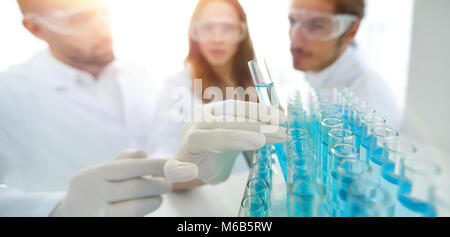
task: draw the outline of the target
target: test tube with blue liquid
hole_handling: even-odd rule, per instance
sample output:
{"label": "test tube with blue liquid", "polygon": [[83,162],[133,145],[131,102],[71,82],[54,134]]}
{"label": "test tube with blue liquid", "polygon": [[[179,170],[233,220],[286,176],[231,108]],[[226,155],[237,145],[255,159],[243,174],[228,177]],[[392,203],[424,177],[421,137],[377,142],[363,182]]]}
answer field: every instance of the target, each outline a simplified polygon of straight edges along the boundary
{"label": "test tube with blue liquid", "polygon": [[360,159],[369,163],[369,159],[370,153],[369,155],[370,147],[370,141],[372,129],[376,127],[385,127],[386,125],[386,121],[384,118],[377,116],[373,114],[369,114],[362,117],[361,120],[362,127],[360,139]]}
{"label": "test tube with blue liquid", "polygon": [[388,159],[388,160],[382,169],[382,176],[380,180],[380,186],[388,192],[390,196],[394,199],[390,208],[391,215],[394,215],[396,209],[399,205],[397,197],[400,191],[400,185],[402,178],[402,163],[406,160],[411,159],[417,154],[417,149],[411,144],[407,142],[397,139],[388,141],[383,144],[383,154],[382,152],[383,159]]}
{"label": "test tube with blue liquid", "polygon": [[326,191],[327,199],[327,209],[329,212],[330,216],[337,217],[344,217],[348,216],[347,203],[347,188],[354,180],[366,180],[370,177],[371,171],[370,167],[364,162],[357,159],[358,155],[358,151],[355,146],[348,144],[337,144],[332,147],[332,155],[330,158],[330,170],[327,179]]}
{"label": "test tube with blue liquid", "polygon": [[350,123],[351,131],[355,134],[356,138],[356,146],[359,150],[360,148],[361,139],[362,133],[362,117],[366,115],[374,114],[375,110],[369,107],[367,103],[366,102],[362,102],[352,108],[352,115]]}
{"label": "test tube with blue liquid", "polygon": [[412,159],[406,159],[401,162],[401,173],[400,186],[398,196],[399,205],[395,207],[395,216],[400,217],[436,217],[436,211],[432,201],[432,191],[434,186],[438,179],[437,179],[441,172],[439,166],[430,160],[421,158],[416,158]]}
{"label": "test tube with blue liquid", "polygon": [[328,174],[328,158],[328,152],[329,148],[328,144],[329,136],[329,131],[332,129],[339,128],[343,128],[343,121],[339,119],[335,118],[326,118],[321,121],[321,141],[319,145],[319,154],[318,158],[319,170],[319,178],[320,182],[323,186],[324,189],[326,189],[326,178]]}
{"label": "test tube with blue liquid", "polygon": [[[259,64],[258,60],[253,60],[248,63],[249,67],[258,95],[260,102],[263,104],[277,108],[283,111],[277,94],[275,88],[274,82],[273,82],[266,62],[264,62],[264,66]],[[286,156],[287,148],[287,143],[285,142],[280,144],[274,144],[276,155],[277,153],[278,158],[285,181],[287,182],[287,154]],[[283,124],[282,126],[287,128],[287,124]]]}
{"label": "test tube with blue liquid", "polygon": [[349,217],[390,217],[389,208],[391,202],[391,198],[386,191],[377,184],[370,182],[365,182],[357,181],[350,184],[347,191],[348,195],[348,209]]}
{"label": "test tube with blue liquid", "polygon": [[382,174],[382,168],[390,162],[387,156],[383,156],[383,149],[384,143],[390,141],[397,140],[400,134],[395,130],[391,128],[383,127],[373,127],[370,137],[369,154],[369,164],[373,170],[373,174],[371,180],[373,182],[379,184]]}

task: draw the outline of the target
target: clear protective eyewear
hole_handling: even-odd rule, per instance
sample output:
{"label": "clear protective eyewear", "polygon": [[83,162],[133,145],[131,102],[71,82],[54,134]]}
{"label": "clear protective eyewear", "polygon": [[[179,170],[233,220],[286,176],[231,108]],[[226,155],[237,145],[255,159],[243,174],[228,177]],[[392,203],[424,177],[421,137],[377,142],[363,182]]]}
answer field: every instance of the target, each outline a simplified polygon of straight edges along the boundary
{"label": "clear protective eyewear", "polygon": [[322,12],[306,10],[307,9],[297,9],[291,9],[289,16],[290,24],[290,37],[293,38],[300,32],[303,36],[310,40],[321,41],[325,41],[337,38],[343,35],[351,26],[355,22],[359,19],[358,17],[353,15],[347,14],[331,14]]}
{"label": "clear protective eyewear", "polygon": [[96,31],[100,27],[110,24],[109,10],[105,7],[96,8],[80,9],[65,11],[55,11],[48,13],[43,14],[35,13],[31,13],[27,14],[27,15],[46,27],[55,32],[64,35],[74,36],[81,35],[85,35]]}
{"label": "clear protective eyewear", "polygon": [[228,19],[209,19],[205,20],[199,20],[192,23],[190,31],[190,38],[195,41],[203,43],[206,42],[210,42],[216,40],[230,42],[239,42],[245,39],[247,31],[247,25],[243,22],[238,22]]}

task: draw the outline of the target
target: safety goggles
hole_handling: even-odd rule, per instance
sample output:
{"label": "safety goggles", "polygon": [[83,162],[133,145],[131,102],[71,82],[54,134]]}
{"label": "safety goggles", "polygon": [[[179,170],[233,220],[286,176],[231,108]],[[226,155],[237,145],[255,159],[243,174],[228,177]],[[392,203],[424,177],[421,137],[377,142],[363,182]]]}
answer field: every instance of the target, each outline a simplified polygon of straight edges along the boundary
{"label": "safety goggles", "polygon": [[230,42],[239,42],[245,39],[247,31],[246,24],[242,22],[238,22],[228,19],[209,19],[207,20],[199,20],[192,23],[190,30],[190,38],[195,41],[201,43],[214,41],[216,40]]}
{"label": "safety goggles", "polygon": [[27,14],[27,15],[54,32],[65,35],[73,36],[77,36],[86,35],[94,32],[100,27],[110,24],[110,19],[108,10],[105,6],[104,8],[79,9],[75,10],[65,11],[55,11],[43,14],[33,13]]}
{"label": "safety goggles", "polygon": [[321,12],[313,11],[302,9],[292,9],[289,14],[290,26],[290,35],[293,39],[299,32],[303,36],[310,40],[321,41],[325,41],[337,38],[341,36],[349,29],[351,25],[359,19],[357,16],[346,14],[330,14]]}

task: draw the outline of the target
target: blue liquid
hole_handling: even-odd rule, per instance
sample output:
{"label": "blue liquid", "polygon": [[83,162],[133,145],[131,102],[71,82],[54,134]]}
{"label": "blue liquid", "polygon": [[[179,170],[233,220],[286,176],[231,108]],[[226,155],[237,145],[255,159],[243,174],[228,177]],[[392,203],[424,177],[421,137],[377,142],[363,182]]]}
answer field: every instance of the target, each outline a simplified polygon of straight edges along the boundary
{"label": "blue liquid", "polygon": [[346,178],[338,177],[337,171],[332,171],[328,177],[327,182],[327,202],[329,215],[332,217],[347,217],[348,215],[347,187],[349,186],[352,180],[350,178]]}
{"label": "blue liquid", "polygon": [[293,120],[287,125],[289,125],[289,129],[294,129],[292,128],[299,129],[308,129],[308,124],[307,126],[305,119],[307,119],[303,117],[302,114],[295,110],[293,111],[288,111],[289,115],[288,113],[289,120]]}
{"label": "blue liquid", "polygon": [[372,157],[369,158],[369,165],[372,169],[372,172],[371,181],[377,184],[381,183],[380,182],[380,179],[382,174],[382,170],[384,166],[388,164],[388,162],[387,160],[382,158],[382,152],[383,152],[382,148],[376,147],[373,152]]}
{"label": "blue liquid", "polygon": [[362,127],[360,126],[355,126],[354,128],[353,126],[353,130],[356,140],[356,147],[359,151],[360,150],[361,142],[362,131]]}
{"label": "blue liquid", "polygon": [[367,163],[369,163],[370,153],[369,155],[370,147],[370,136],[368,137],[363,137],[361,138],[360,155],[360,160],[365,161]]}
{"label": "blue liquid", "polygon": [[[260,102],[266,105],[271,106],[278,108],[280,107],[280,103],[277,95],[275,89],[274,83],[270,83],[270,84],[261,85],[257,85],[255,86],[257,91]],[[275,150],[280,164],[285,181],[287,184],[287,158],[286,154],[287,150],[287,143],[283,143],[279,144],[274,144]],[[282,126],[287,128],[287,124],[283,124]]]}
{"label": "blue liquid", "polygon": [[314,208],[315,202],[314,204],[315,198],[313,194],[303,194],[301,195],[295,195],[295,199],[294,197],[290,197],[290,205],[289,205],[292,210],[291,211],[290,216],[295,217],[312,217],[316,216]]}
{"label": "blue liquid", "polygon": [[250,217],[265,217],[265,207],[261,205],[253,203],[251,203],[249,213],[250,211]]}
{"label": "blue liquid", "polygon": [[309,183],[307,182],[298,185],[295,189],[290,192],[288,197],[289,203],[289,215],[296,217],[315,217],[320,215],[320,208],[318,198],[316,194],[311,190],[315,187],[311,187]]}
{"label": "blue liquid", "polygon": [[348,129],[349,128],[349,124],[348,117],[344,115],[343,117],[342,115],[343,121],[343,127],[344,129]]}
{"label": "blue liquid", "polygon": [[315,139],[316,134],[315,132],[315,128],[316,118],[314,114],[311,114],[311,118],[309,122],[309,129],[310,135],[312,139]]}
{"label": "blue liquid", "polygon": [[413,197],[410,197],[409,195],[412,189],[412,185],[410,181],[404,178],[400,182],[399,193],[397,196],[397,204],[395,208],[395,216],[400,217],[435,217],[436,213],[433,205],[422,200],[419,200]]}
{"label": "blue liquid", "polygon": [[275,86],[274,83],[270,83],[270,84],[259,85],[255,85],[255,87],[257,91],[260,102],[263,104],[276,107],[280,105],[280,103],[277,95],[275,90]]}
{"label": "blue liquid", "polygon": [[395,166],[393,163],[388,163],[382,168],[388,168],[387,172],[383,172],[382,177],[380,181],[380,186],[387,191],[389,196],[390,196],[391,200],[395,200],[394,201],[388,209],[389,209],[389,216],[393,216],[398,205],[398,201],[396,198],[400,190],[399,183],[400,185],[400,177],[399,177],[394,174],[393,174]]}
{"label": "blue liquid", "polygon": [[395,213],[397,217],[435,217],[436,215],[434,207],[430,204],[402,195],[398,195],[398,201],[400,205],[396,206]]}
{"label": "blue liquid", "polygon": [[284,178],[287,183],[287,155],[286,157],[287,151],[287,145],[286,143],[283,143],[279,144],[274,144],[275,150],[279,161]]}
{"label": "blue liquid", "polygon": [[321,175],[322,185],[325,191],[326,189],[326,179],[328,175],[328,145],[326,142],[322,142],[321,145],[321,160],[320,165],[321,163],[320,171],[321,169]]}

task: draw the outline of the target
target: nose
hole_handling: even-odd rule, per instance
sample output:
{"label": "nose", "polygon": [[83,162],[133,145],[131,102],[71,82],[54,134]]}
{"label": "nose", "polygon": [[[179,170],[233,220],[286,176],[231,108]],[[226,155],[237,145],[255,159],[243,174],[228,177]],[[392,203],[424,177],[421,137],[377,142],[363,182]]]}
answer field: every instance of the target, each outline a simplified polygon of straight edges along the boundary
{"label": "nose", "polygon": [[222,31],[220,31],[222,30],[217,28],[215,29],[214,29],[212,37],[212,42],[217,43],[222,43],[224,40],[224,36]]}
{"label": "nose", "polygon": [[290,33],[291,45],[292,48],[303,48],[306,44],[308,41],[301,31],[300,27],[296,26],[293,26]]}

